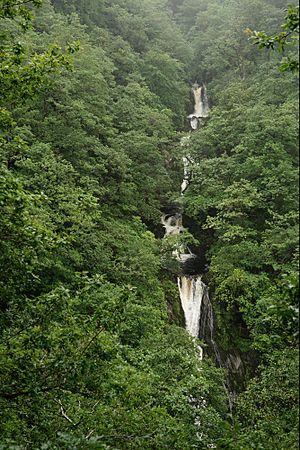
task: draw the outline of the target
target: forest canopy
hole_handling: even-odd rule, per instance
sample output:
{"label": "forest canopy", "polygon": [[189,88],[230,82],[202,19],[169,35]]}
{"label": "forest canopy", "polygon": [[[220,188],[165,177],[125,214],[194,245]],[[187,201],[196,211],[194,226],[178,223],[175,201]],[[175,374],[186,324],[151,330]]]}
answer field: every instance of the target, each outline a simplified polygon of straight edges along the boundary
{"label": "forest canopy", "polygon": [[[157,0],[0,0],[0,208],[0,449],[111,449],[227,449],[296,450],[298,446],[298,257],[298,61],[299,7],[279,0]],[[209,269],[202,279],[209,287],[221,364],[217,361],[208,343],[192,338],[187,331],[176,282],[178,268],[171,258],[173,241],[165,239],[160,217],[169,205],[180,204],[186,229],[177,245],[187,242]],[[196,82],[206,87],[211,112],[192,133],[187,117],[194,108],[191,86]],[[189,185],[184,195],[179,194],[184,170],[182,159],[189,151]],[[199,359],[199,344],[204,348],[205,359]]]}

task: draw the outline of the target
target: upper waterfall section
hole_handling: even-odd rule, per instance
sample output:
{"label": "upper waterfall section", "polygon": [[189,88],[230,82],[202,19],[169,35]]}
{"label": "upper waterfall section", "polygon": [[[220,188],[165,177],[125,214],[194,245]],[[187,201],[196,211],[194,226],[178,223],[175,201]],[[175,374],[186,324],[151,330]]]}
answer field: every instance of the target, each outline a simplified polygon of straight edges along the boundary
{"label": "upper waterfall section", "polygon": [[208,98],[206,92],[206,88],[204,84],[200,85],[196,81],[192,87],[192,91],[194,98],[194,112],[187,117],[190,121],[191,128],[195,130],[198,128],[201,118],[207,117],[209,113],[209,107]]}

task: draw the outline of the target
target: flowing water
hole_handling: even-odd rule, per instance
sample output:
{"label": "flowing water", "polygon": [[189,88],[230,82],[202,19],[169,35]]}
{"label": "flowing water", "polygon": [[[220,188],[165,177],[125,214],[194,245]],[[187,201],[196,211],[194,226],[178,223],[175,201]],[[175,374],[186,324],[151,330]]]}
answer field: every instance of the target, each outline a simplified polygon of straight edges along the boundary
{"label": "flowing water", "polygon": [[[212,309],[208,294],[207,286],[202,282],[200,273],[195,276],[188,276],[183,273],[178,279],[178,285],[181,303],[185,318],[186,329],[194,338],[200,338],[204,340],[209,339],[210,343],[216,350],[216,358],[219,359],[219,354],[217,350],[217,346],[213,338],[213,320]],[[209,111],[208,100],[205,86],[195,83],[192,88],[194,99],[194,112],[188,116],[192,130],[197,129],[200,123],[200,119],[208,116]],[[162,216],[162,223],[165,229],[165,235],[178,235],[184,231],[181,212],[175,212],[172,214]],[[191,174],[190,166],[193,162],[192,158],[188,155],[188,148],[191,131],[189,134],[183,137],[181,141],[181,145],[186,148],[187,152],[183,158],[184,172],[181,187],[182,196],[189,185]],[[196,256],[187,249],[182,246],[175,248],[172,255],[184,265],[189,259],[192,263]],[[203,353],[201,348],[201,358]]]}
{"label": "flowing water", "polygon": [[[208,288],[203,282],[201,273],[191,276],[184,272],[185,264],[192,263],[196,256],[187,248],[180,244],[173,250],[172,255],[181,263],[182,273],[177,279],[181,305],[184,313],[186,330],[196,339],[198,338],[207,344],[214,355],[216,363],[219,367],[223,366],[218,346],[214,338],[214,320],[212,304],[208,292]],[[187,135],[182,138],[181,144],[186,150],[183,160],[184,172],[181,187],[181,195],[185,195],[184,194],[189,185],[191,177],[191,166],[194,162],[188,153],[189,141],[192,132],[201,126],[201,119],[207,117],[209,113],[209,105],[205,85],[200,86],[196,81],[192,88],[194,99],[194,112],[188,116],[191,130]],[[184,232],[181,210],[174,209],[171,214],[164,214],[161,220],[164,227],[166,236],[174,236],[179,235]],[[233,410],[234,398],[227,379],[223,386],[228,398],[228,405],[231,414]],[[199,359],[203,360],[203,349],[197,344]],[[210,448],[216,448],[215,444],[211,444]],[[190,401],[192,405],[195,399],[191,398]],[[197,424],[197,417],[195,423]]]}
{"label": "flowing water", "polygon": [[[208,344],[211,351],[214,355],[216,363],[220,367],[224,367],[218,346],[214,338],[215,332],[213,310],[207,286],[202,281],[202,274],[191,277],[183,276],[178,277],[178,285],[182,307],[185,316],[186,330],[193,336]],[[192,158],[188,155],[188,148],[191,132],[201,126],[201,119],[206,118],[209,114],[209,105],[205,85],[200,86],[196,81],[192,88],[194,99],[194,112],[188,116],[190,123],[191,130],[188,135],[182,138],[182,146],[186,146],[186,153],[183,158],[184,172],[183,181],[181,187],[181,195],[183,195],[189,185],[191,174],[191,165],[193,162]],[[235,401],[235,394],[230,387],[230,381],[227,377],[223,385],[224,389],[227,394],[229,411],[232,414]],[[235,357],[229,355],[231,365],[235,365],[236,371],[241,363],[240,357]],[[203,356],[203,351],[198,345],[201,360]]]}
{"label": "flowing water", "polygon": [[190,125],[193,130],[195,130],[199,127],[201,118],[206,118],[209,113],[209,107],[208,98],[206,93],[206,89],[204,85],[200,86],[197,82],[193,85],[192,90],[194,98],[194,112],[187,117],[190,121]]}
{"label": "flowing water", "polygon": [[202,302],[204,292],[205,288],[205,284],[201,281],[201,277],[190,277],[182,276],[178,278],[178,285],[180,296],[182,308],[184,312],[187,331],[194,337],[198,337],[200,329],[200,318]]}

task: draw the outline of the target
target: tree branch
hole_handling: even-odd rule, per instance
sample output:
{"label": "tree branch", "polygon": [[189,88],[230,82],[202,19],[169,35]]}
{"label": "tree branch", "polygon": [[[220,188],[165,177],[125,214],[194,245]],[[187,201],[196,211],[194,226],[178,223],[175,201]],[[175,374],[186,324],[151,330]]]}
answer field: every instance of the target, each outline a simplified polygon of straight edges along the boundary
{"label": "tree branch", "polygon": [[74,423],[72,419],[70,419],[66,412],[64,407],[61,401],[62,400],[54,400],[60,407],[60,415],[65,419],[73,426],[75,427],[79,425],[80,421],[76,423]]}

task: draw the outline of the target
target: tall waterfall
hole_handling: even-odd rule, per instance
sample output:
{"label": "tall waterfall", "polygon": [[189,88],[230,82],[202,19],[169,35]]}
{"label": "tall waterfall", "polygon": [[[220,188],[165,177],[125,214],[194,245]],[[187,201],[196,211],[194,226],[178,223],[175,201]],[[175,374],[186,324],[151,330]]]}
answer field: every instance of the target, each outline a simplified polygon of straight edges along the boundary
{"label": "tall waterfall", "polygon": [[[213,338],[213,319],[212,306],[209,298],[207,286],[201,280],[202,275],[194,265],[197,260],[197,256],[182,246],[177,247],[173,252],[173,256],[181,263],[182,273],[178,278],[178,285],[181,303],[185,318],[186,329],[193,337],[202,339],[207,341],[214,351],[218,362],[220,363],[220,358],[216,343]],[[194,112],[188,116],[192,130],[197,129],[200,123],[200,119],[208,116],[209,110],[207,95],[205,86],[195,83],[192,88],[194,99]],[[162,223],[165,229],[165,235],[178,235],[184,231],[181,211],[175,209],[169,213],[162,216]],[[189,184],[191,172],[190,167],[193,162],[192,158],[188,154],[189,139],[191,135],[191,130],[188,135],[184,136],[181,141],[181,145],[186,148],[186,153],[183,159],[184,169],[183,180],[181,186],[181,194],[183,195]],[[200,359],[203,353],[199,347]]]}
{"label": "tall waterfall", "polygon": [[[215,360],[219,367],[224,367],[234,372],[239,371],[242,364],[240,356],[233,354],[228,354],[225,363],[222,360],[217,343],[214,338],[215,334],[213,310],[207,286],[202,282],[202,275],[206,271],[201,258],[193,253],[178,240],[171,254],[179,261],[181,268],[180,273],[177,278],[179,292],[181,304],[185,319],[185,326],[188,333],[196,339],[198,338],[208,344],[210,351],[214,354]],[[183,196],[191,180],[193,159],[189,154],[189,142],[192,132],[201,126],[201,119],[207,117],[209,113],[209,105],[205,86],[195,83],[192,87],[194,99],[194,112],[188,116],[190,123],[190,130],[181,140],[181,146],[184,147],[183,166],[184,168],[183,179],[181,186],[181,195]],[[179,204],[173,204],[168,207],[167,213],[163,215],[161,220],[164,227],[166,236],[178,236],[184,232],[184,228],[182,218],[182,210]],[[232,415],[236,395],[228,376],[223,384],[224,389],[227,394],[229,411]],[[203,359],[203,349],[197,344],[199,358]],[[216,448],[215,444],[211,444],[210,448]],[[199,266],[199,259],[201,263]]]}
{"label": "tall waterfall", "polygon": [[208,98],[206,93],[206,89],[204,85],[200,86],[197,82],[193,85],[192,90],[194,98],[194,112],[187,117],[190,121],[190,125],[193,130],[197,129],[200,123],[200,119],[208,116],[209,112],[209,107]]}

